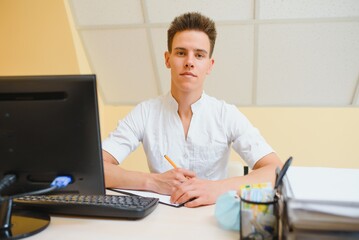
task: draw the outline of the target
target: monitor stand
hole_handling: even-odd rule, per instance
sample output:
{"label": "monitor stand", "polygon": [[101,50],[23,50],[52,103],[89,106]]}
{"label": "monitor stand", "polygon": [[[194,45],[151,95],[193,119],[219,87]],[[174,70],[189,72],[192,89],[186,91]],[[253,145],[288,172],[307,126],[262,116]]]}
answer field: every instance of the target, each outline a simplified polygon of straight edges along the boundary
{"label": "monitor stand", "polygon": [[50,221],[50,216],[44,213],[25,210],[12,210],[12,198],[3,199],[0,199],[1,208],[0,209],[0,239],[19,239],[28,237],[38,233],[45,229],[49,225]]}

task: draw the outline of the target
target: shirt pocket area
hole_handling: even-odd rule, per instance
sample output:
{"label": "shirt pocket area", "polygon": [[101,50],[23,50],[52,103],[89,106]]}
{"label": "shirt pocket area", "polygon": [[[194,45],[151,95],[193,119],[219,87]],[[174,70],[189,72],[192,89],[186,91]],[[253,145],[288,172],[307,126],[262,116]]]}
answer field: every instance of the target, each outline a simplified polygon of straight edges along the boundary
{"label": "shirt pocket area", "polygon": [[195,148],[197,160],[196,169],[197,177],[199,178],[213,180],[217,180],[221,178],[220,176],[224,176],[226,169],[226,161],[228,160],[229,152],[229,145],[225,142],[220,142],[212,142],[208,144],[204,145],[197,145]]}

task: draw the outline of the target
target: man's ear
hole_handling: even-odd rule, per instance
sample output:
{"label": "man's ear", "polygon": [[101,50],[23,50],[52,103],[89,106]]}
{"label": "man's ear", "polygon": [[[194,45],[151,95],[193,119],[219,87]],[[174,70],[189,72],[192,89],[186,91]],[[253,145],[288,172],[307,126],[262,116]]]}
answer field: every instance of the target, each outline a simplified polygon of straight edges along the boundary
{"label": "man's ear", "polygon": [[211,72],[214,64],[214,59],[212,58],[208,61],[210,61],[210,65],[207,71],[207,74],[208,76]]}
{"label": "man's ear", "polygon": [[164,54],[165,62],[165,64],[167,68],[171,68],[169,61],[170,55],[170,54],[167,50]]}

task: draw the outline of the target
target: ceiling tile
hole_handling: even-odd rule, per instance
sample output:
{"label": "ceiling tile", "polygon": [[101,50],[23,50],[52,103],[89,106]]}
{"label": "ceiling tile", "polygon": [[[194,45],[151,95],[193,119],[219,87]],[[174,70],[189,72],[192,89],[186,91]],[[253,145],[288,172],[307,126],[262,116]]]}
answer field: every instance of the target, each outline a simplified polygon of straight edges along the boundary
{"label": "ceiling tile", "polygon": [[252,104],[252,87],[253,65],[253,26],[247,25],[242,26],[220,26],[217,28],[218,32],[213,58],[216,60],[212,71],[205,83],[205,90],[211,95],[217,98],[222,99],[230,103],[238,105],[248,105]]}
{"label": "ceiling tile", "polygon": [[314,18],[319,18],[342,17],[359,17],[359,0],[299,0],[287,0],[283,1],[273,0],[259,0],[259,19],[291,19]]}
{"label": "ceiling tile", "polygon": [[[148,8],[149,21],[152,23],[162,23],[171,22],[175,16],[188,12],[198,11],[210,17],[216,21],[252,19],[253,17],[253,4],[252,0],[220,0],[222,1],[214,0],[169,0],[146,0],[147,10]],[[163,11],[159,10],[162,9]]]}
{"label": "ceiling tile", "polygon": [[78,28],[83,27],[94,26],[111,25],[126,24],[143,23],[143,16],[142,11],[141,4],[139,0],[75,0],[70,0],[70,5]]}
{"label": "ceiling tile", "polygon": [[330,105],[334,106],[351,104],[358,77],[359,55],[359,22],[344,22],[342,23],[293,24],[275,24],[261,25],[259,28],[259,44],[257,93],[259,105],[304,105],[315,106]]}
{"label": "ceiling tile", "polygon": [[122,104],[135,104],[141,101],[158,95],[157,84],[154,76],[153,67],[151,63],[150,51],[148,45],[148,41],[145,29],[124,29],[120,30],[83,30],[81,35],[92,67],[95,74],[97,74],[98,82],[101,92],[104,96],[105,102],[113,104],[119,103]]}

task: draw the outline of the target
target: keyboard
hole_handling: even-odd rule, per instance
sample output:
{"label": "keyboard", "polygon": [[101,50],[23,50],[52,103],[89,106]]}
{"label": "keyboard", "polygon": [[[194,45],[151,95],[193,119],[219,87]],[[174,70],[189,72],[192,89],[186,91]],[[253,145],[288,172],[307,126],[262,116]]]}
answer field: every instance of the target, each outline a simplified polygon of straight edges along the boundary
{"label": "keyboard", "polygon": [[103,217],[133,219],[138,219],[143,218],[151,213],[157,206],[159,201],[157,198],[125,195],[78,195],[72,194],[70,195],[47,195],[27,196],[19,198],[15,198],[13,201],[14,205],[14,209],[42,211],[51,214],[58,214],[73,215],[95,217]]}

